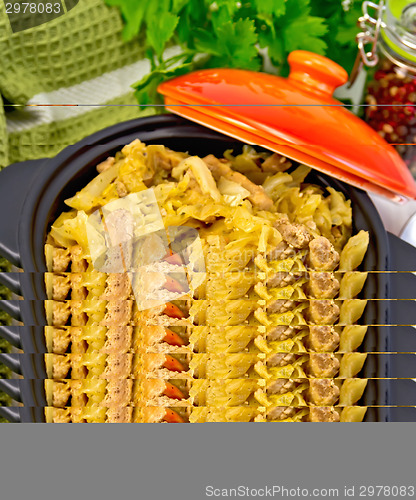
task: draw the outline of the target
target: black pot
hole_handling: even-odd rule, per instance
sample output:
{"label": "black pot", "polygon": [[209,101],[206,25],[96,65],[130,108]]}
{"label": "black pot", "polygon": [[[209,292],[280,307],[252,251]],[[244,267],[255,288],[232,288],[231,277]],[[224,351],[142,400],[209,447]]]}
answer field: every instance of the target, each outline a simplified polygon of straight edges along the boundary
{"label": "black pot", "polygon": [[[99,132],[64,150],[53,159],[22,162],[0,172],[0,253],[25,273],[0,273],[0,281],[25,300],[1,301],[0,307],[25,326],[0,327],[0,335],[24,351],[25,355],[3,356],[3,360],[16,372],[24,375],[24,380],[0,381],[0,389],[10,393],[17,400],[23,402],[25,408],[0,408],[0,413],[15,421],[42,421],[45,401],[42,379],[46,376],[42,353],[46,352],[43,327],[46,323],[43,301],[46,297],[43,274],[46,270],[44,255],[44,243],[51,224],[66,207],[63,201],[87,184],[96,174],[95,166],[119,150],[125,145],[137,138],[148,144],[164,144],[172,149],[202,156],[207,154],[222,155],[226,149],[241,150],[242,144],[228,137],[172,115],[164,115],[138,119],[116,125]],[[352,200],[354,231],[364,229],[370,232],[370,247],[361,268],[370,272],[362,297],[369,300],[361,323],[371,325],[362,348],[365,352],[390,353],[394,352],[407,353],[416,352],[416,330],[407,325],[416,325],[416,309],[412,300],[416,297],[416,278],[411,272],[415,270],[416,249],[386,231],[376,209],[366,193],[315,171],[308,176],[308,181],[325,186],[332,186]],[[366,406],[379,405],[416,406],[416,385],[410,380],[371,380],[360,403]],[[362,377],[398,378],[404,373],[416,379],[416,371],[413,367],[413,354],[398,359],[392,354],[373,354],[366,363]],[[416,410],[409,409],[372,408],[366,419],[379,421],[392,420],[416,420]]]}

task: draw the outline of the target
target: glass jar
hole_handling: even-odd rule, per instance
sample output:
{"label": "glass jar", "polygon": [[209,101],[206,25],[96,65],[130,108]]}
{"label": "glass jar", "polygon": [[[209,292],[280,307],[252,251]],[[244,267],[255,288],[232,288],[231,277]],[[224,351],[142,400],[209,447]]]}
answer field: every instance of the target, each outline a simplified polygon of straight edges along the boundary
{"label": "glass jar", "polygon": [[[370,79],[366,91],[366,98],[365,119],[376,131],[390,143],[394,145],[409,167],[416,179],[416,2],[407,0],[389,0],[378,4],[367,2],[363,3],[364,16],[360,19],[361,26],[367,30],[358,36],[359,46],[362,35],[362,47],[371,42],[373,46],[370,52],[364,52],[363,64],[374,68],[370,73]],[[376,16],[371,16],[369,12],[372,8]]]}

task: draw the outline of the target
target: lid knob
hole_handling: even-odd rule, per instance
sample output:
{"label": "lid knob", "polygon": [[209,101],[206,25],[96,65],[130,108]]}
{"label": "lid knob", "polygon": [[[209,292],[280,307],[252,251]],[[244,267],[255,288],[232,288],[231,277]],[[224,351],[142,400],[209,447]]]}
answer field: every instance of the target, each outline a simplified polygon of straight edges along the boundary
{"label": "lid knob", "polygon": [[339,65],[326,57],[307,51],[298,50],[290,53],[288,59],[291,69],[289,79],[294,82],[300,83],[303,87],[307,87],[307,90],[315,93],[324,94],[331,96],[336,88],[345,84],[348,80],[348,73]]}

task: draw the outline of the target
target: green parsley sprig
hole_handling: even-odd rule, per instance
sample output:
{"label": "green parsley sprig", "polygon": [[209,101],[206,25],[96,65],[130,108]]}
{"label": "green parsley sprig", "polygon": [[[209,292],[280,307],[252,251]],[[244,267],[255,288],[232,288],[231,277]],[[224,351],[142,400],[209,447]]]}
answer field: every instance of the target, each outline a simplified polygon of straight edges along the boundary
{"label": "green parsley sprig", "polygon": [[[309,50],[330,57],[351,71],[357,51],[355,36],[358,31],[356,23],[361,13],[361,1],[353,0],[349,2],[338,0],[252,0],[248,1],[224,0],[104,0],[108,5],[119,7],[125,23],[123,34],[124,39],[129,41],[140,34],[145,33],[146,55],[151,63],[151,72],[134,85],[138,102],[143,104],[162,103],[156,89],[162,81],[200,68],[221,67],[232,67],[259,71],[264,68],[265,59],[269,58],[276,71],[286,75],[288,69],[286,61],[289,52],[298,49]],[[165,59],[164,52],[167,45],[180,45],[181,51],[178,55]]]}

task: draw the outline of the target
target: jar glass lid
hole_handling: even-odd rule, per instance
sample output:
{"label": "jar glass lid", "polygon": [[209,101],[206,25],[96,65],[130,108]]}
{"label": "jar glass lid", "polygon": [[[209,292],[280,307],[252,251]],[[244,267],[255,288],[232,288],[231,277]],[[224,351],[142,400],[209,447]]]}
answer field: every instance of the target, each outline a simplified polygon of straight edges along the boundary
{"label": "jar glass lid", "polygon": [[381,35],[384,42],[391,51],[399,56],[404,61],[409,61],[413,64],[416,64],[416,2],[412,0],[388,0],[384,10],[383,20],[385,25],[381,28]]}

